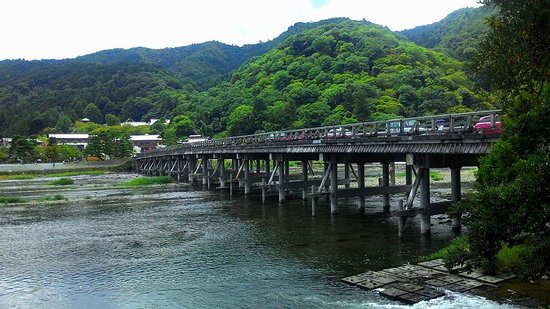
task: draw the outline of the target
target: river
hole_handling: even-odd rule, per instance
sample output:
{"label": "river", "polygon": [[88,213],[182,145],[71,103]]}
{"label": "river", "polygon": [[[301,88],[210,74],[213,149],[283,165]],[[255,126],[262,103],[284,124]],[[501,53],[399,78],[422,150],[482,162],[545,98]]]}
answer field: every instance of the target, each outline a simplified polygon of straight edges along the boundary
{"label": "river", "polygon": [[[328,202],[321,201],[317,208],[317,217],[311,217],[309,205],[295,199],[281,205],[274,199],[262,204],[259,196],[243,197],[236,193],[232,198],[226,192],[194,190],[178,185],[136,189],[116,189],[109,182],[121,181],[134,175],[112,177],[96,176],[75,177],[75,186],[68,189],[43,189],[48,179],[0,182],[0,194],[6,195],[11,189],[29,196],[59,192],[69,200],[62,203],[30,203],[26,205],[0,206],[0,308],[140,308],[163,307],[192,308],[401,308],[406,306],[379,296],[376,291],[366,291],[341,283],[340,278],[370,270],[376,270],[405,263],[443,247],[451,237],[449,225],[436,223],[431,238],[420,237],[418,221],[407,222],[405,241],[397,241],[397,221],[383,215],[377,199],[368,200],[366,217],[355,214],[356,201],[340,200],[340,213],[336,216],[330,216]],[[413,308],[494,308],[502,306],[478,296],[448,292],[442,298],[416,304]]]}

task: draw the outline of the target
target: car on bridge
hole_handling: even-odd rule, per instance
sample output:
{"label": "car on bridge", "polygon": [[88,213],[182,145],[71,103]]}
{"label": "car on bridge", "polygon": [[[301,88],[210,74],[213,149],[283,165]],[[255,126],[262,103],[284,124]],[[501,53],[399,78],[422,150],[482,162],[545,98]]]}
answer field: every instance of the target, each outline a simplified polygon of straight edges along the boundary
{"label": "car on bridge", "polygon": [[[378,133],[383,135],[389,133],[393,135],[398,134],[410,135],[411,134],[420,134],[426,132],[426,128],[422,127],[418,121],[414,119],[410,119],[406,120],[400,120],[392,121],[388,122],[389,130],[387,127],[386,130]],[[401,129],[401,123],[403,123],[403,127]]]}
{"label": "car on bridge", "polygon": [[353,136],[353,133],[349,130],[345,128],[332,128],[334,129],[330,129],[327,133],[322,136],[322,139],[330,139],[345,138],[349,138]]}
{"label": "car on bridge", "polygon": [[475,123],[473,127],[475,132],[487,134],[499,134],[503,132],[502,126],[500,121],[498,115],[495,116],[494,125],[493,127],[492,119],[492,115],[488,115],[486,116],[480,117],[480,119]]}

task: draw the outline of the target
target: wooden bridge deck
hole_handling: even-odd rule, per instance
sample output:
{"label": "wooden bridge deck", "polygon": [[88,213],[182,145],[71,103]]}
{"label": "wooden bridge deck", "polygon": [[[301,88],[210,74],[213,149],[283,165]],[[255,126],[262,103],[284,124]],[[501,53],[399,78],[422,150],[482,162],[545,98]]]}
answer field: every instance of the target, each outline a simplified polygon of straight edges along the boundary
{"label": "wooden bridge deck", "polygon": [[[451,187],[452,203],[461,200],[460,169],[464,166],[476,166],[480,156],[489,152],[492,146],[499,138],[499,134],[488,134],[475,130],[475,123],[485,116],[490,116],[492,129],[501,127],[497,121],[498,110],[469,113],[444,115],[327,127],[265,133],[181,144],[138,154],[135,158],[136,170],[147,175],[170,175],[180,181],[187,179],[191,183],[201,179],[204,187],[215,181],[218,188],[233,188],[233,184],[243,187],[246,195],[254,188],[261,190],[264,197],[269,191],[277,188],[280,202],[284,202],[290,189],[301,189],[303,199],[311,199],[313,216],[318,196],[330,195],[331,213],[337,214],[338,197],[359,197],[358,213],[364,213],[365,196],[381,194],[385,211],[390,209],[390,195],[405,193],[403,205],[396,214],[401,221],[400,228],[405,222],[406,216],[419,214],[421,218],[421,231],[424,235],[430,232],[430,214],[445,212],[451,203],[430,203],[429,168],[451,168]],[[382,175],[379,187],[365,187],[365,164],[375,162],[382,164]],[[406,186],[390,186],[390,166],[395,162],[406,162]],[[320,178],[309,180],[311,161],[324,161],[324,171]],[[300,161],[302,170],[300,175],[290,175],[289,161]],[[357,183],[357,188],[349,188],[352,177]],[[344,179],[339,179],[339,167],[343,169]],[[418,193],[420,202],[418,207],[413,207]],[[457,218],[453,228],[459,228],[461,222]],[[230,163],[231,167],[226,167],[227,159]]]}

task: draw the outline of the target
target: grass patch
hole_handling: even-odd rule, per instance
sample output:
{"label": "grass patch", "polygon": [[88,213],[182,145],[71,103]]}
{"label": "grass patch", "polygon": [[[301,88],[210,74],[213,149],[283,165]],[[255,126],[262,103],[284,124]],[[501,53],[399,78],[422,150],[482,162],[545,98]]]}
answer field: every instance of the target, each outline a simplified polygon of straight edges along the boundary
{"label": "grass patch", "polygon": [[533,251],[531,247],[523,245],[518,245],[511,247],[505,244],[504,244],[499,252],[496,257],[497,259],[497,269],[502,270],[508,272],[514,272],[521,271],[525,266],[525,257],[531,255]]}
{"label": "grass patch", "polygon": [[169,176],[158,176],[156,177],[141,177],[132,179],[123,184],[124,186],[137,187],[150,185],[163,184],[171,183],[173,179]]}
{"label": "grass patch", "polygon": [[23,202],[25,201],[21,198],[17,197],[12,197],[9,196],[5,197],[0,197],[0,203],[2,204],[19,203]]}
{"label": "grass patch", "polygon": [[109,172],[105,170],[73,170],[75,171],[70,171],[58,172],[46,175],[49,177],[68,177],[72,176],[89,175],[103,175]]}
{"label": "grass patch", "polygon": [[90,169],[86,170],[82,170],[60,171],[53,172],[45,171],[29,171],[20,174],[16,173],[10,173],[0,174],[0,180],[22,180],[33,179],[41,177],[65,177],[85,175],[103,175],[109,173],[109,171],[104,169]]}
{"label": "grass patch", "polygon": [[47,196],[42,199],[45,201],[56,201],[67,200],[69,199],[60,194],[58,194],[51,196]]}
{"label": "grass patch", "polygon": [[469,251],[469,245],[467,237],[462,235],[451,240],[448,246],[437,251],[427,256],[421,257],[419,261],[427,261],[437,259],[448,259],[454,252],[461,251]]}
{"label": "grass patch", "polygon": [[444,179],[443,175],[439,172],[435,171],[430,171],[430,179],[433,181],[440,181]]}
{"label": "grass patch", "polygon": [[62,178],[48,182],[48,185],[70,185],[74,184],[74,180],[70,178]]}
{"label": "grass patch", "polygon": [[23,174],[15,174],[11,175],[0,175],[0,180],[23,180],[32,179],[36,177],[35,175]]}

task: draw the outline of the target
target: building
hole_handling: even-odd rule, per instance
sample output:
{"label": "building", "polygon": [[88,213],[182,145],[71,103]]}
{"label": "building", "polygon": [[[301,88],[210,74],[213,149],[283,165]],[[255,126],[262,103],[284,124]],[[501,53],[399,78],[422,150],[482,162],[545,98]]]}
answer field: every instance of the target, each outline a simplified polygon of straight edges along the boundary
{"label": "building", "polygon": [[[132,119],[128,118],[127,120],[121,123],[121,125],[140,126],[151,126],[159,120],[157,119],[150,119],[150,121],[149,122],[137,121],[133,121]],[[169,124],[171,120],[167,120],[166,119],[165,124]]]}
{"label": "building", "polygon": [[89,135],[87,134],[49,134],[48,139],[55,138],[57,144],[64,145],[76,146],[81,150],[82,150],[87,146]]}
{"label": "building", "polygon": [[10,148],[12,143],[12,138],[4,137],[5,138],[0,138],[0,147]]}
{"label": "building", "polygon": [[[157,148],[162,146],[162,138],[158,135],[132,135],[130,138],[133,144],[135,151],[136,152],[140,152],[143,150],[149,150]],[[141,151],[137,151],[138,148]]]}
{"label": "building", "polygon": [[[89,136],[88,134],[49,134],[48,137],[56,139],[57,144],[64,145],[68,145],[77,146],[81,150],[87,147]],[[131,142],[133,143],[134,149],[144,150],[148,150],[156,148],[162,146],[162,138],[158,135],[131,135],[130,138]]]}

